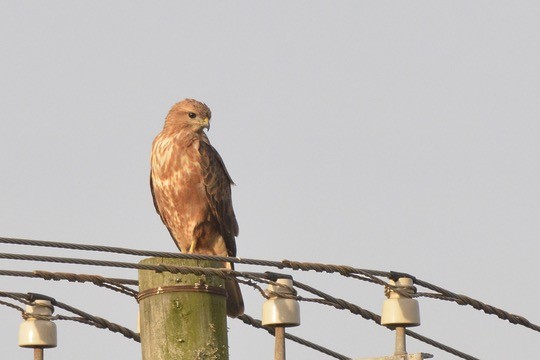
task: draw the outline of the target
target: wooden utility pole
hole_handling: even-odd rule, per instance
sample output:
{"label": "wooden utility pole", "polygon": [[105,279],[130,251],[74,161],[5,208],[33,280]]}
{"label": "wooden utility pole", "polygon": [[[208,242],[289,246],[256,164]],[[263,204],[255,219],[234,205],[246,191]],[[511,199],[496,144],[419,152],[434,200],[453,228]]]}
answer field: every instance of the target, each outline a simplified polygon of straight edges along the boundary
{"label": "wooden utility pole", "polygon": [[[185,274],[177,274],[147,270],[139,270],[140,301],[139,305],[142,360],[228,360],[228,352],[225,287],[223,279],[216,276]],[[191,266],[217,268],[224,267],[221,262],[164,258],[150,258],[141,260],[140,264],[182,266]]]}

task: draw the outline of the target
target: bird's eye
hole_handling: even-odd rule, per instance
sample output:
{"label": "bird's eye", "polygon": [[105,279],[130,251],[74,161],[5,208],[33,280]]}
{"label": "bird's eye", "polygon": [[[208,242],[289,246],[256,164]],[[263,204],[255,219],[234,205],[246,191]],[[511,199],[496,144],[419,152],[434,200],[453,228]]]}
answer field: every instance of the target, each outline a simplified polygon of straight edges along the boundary
{"label": "bird's eye", "polygon": [[189,112],[188,115],[191,119],[194,119],[196,116],[196,114],[192,112]]}

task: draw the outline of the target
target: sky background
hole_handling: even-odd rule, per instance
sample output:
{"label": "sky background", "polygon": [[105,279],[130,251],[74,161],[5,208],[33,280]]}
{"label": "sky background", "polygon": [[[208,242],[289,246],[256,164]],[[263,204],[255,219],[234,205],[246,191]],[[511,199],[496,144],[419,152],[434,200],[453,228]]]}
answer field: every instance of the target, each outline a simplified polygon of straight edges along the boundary
{"label": "sky background", "polygon": [[[307,1],[161,2],[5,1],[0,4],[0,168],[0,236],[170,251],[177,250],[154,209],[148,183],[150,146],[172,104],[188,96],[206,102],[214,113],[209,138],[221,154],[234,181],[233,200],[240,227],[238,253],[240,257],[278,260],[287,259],[349,265],[367,269],[404,271],[460,294],[465,294],[540,323],[537,281],[540,228],[540,98],[540,5],[534,1],[413,1]],[[422,324],[415,331],[482,359],[535,358],[539,334],[460,305],[420,298]],[[390,355],[393,351],[394,334],[353,314],[318,305],[301,303],[302,325],[290,332],[354,358]],[[80,309],[135,329],[137,305],[131,298],[85,284],[53,283],[41,280],[1,278],[1,291],[43,292]],[[46,351],[47,359],[140,359],[140,345],[117,334],[76,323],[58,322],[58,348]],[[380,314],[384,297],[382,287],[323,274],[295,273],[297,279]],[[229,320],[230,359],[273,359],[273,337],[237,320]],[[20,313],[0,306],[2,358],[31,359],[32,351],[16,346]],[[62,271],[136,278],[136,271],[0,260],[0,269]],[[0,251],[138,262],[135,257],[0,245]],[[247,313],[259,319],[263,300],[256,291],[243,287]],[[325,359],[329,357],[288,341],[289,359]],[[427,352],[442,360],[456,357],[409,338],[408,352]],[[239,270],[264,271],[273,269],[239,266]]]}

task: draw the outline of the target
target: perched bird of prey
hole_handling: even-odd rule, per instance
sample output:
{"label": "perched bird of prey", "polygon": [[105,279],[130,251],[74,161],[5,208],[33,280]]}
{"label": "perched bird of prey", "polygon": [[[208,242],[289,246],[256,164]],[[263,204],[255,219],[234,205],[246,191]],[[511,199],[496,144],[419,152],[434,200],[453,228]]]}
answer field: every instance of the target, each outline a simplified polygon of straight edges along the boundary
{"label": "perched bird of prey", "polygon": [[[163,222],[169,231],[178,248],[184,253],[230,256],[236,256],[236,244],[235,239],[239,231],[231,200],[231,187],[234,183],[226,169],[224,162],[203,131],[210,128],[211,111],[204,103],[191,99],[184,99],[173,106],[166,117],[164,127],[154,140],[152,146],[150,183],[155,207]],[[227,279],[225,284],[227,292],[227,314],[232,317],[240,316],[244,310],[243,300],[238,283],[233,279]],[[228,262],[226,267],[233,267]]]}

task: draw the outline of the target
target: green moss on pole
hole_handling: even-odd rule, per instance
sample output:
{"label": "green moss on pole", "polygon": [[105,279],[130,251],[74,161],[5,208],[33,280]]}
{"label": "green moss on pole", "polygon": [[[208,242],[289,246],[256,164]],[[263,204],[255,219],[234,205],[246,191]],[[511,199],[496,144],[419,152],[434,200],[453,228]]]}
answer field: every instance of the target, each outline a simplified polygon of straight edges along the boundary
{"label": "green moss on pole", "polygon": [[[216,276],[168,273],[145,270],[139,270],[139,283],[141,298],[139,305],[142,355],[142,360],[228,360],[227,326],[226,319],[226,299],[224,295],[224,280]],[[192,266],[218,268],[224,266],[220,262],[196,260],[190,260],[166,258],[150,258],[141,260],[141,264],[157,265],[162,264],[176,266]]]}

